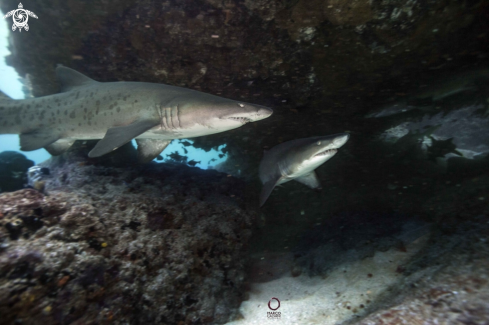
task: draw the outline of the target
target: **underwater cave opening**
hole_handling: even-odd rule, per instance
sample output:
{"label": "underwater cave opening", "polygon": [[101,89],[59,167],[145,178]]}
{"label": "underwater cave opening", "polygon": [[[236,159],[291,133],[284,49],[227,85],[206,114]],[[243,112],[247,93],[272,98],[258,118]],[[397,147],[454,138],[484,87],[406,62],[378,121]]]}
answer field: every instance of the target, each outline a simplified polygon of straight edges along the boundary
{"label": "underwater cave opening", "polygon": [[[225,152],[226,144],[221,145],[216,149],[211,149],[208,151],[193,146],[194,141],[189,139],[174,139],[154,161],[160,163],[169,162],[185,164],[193,167],[197,167],[201,169],[213,169],[218,165],[225,162],[227,160],[228,154]],[[137,147],[135,139],[132,141],[133,146]]]}

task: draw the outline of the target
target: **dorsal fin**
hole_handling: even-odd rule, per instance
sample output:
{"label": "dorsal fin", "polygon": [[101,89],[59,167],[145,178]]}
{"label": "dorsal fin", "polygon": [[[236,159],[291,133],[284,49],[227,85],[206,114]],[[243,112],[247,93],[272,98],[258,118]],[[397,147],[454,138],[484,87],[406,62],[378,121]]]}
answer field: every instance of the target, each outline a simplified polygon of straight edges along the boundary
{"label": "dorsal fin", "polygon": [[60,92],[66,92],[74,89],[78,87],[85,86],[91,83],[96,83],[98,82],[74,70],[61,65],[58,65],[56,69],[56,73],[58,80],[60,84]]}

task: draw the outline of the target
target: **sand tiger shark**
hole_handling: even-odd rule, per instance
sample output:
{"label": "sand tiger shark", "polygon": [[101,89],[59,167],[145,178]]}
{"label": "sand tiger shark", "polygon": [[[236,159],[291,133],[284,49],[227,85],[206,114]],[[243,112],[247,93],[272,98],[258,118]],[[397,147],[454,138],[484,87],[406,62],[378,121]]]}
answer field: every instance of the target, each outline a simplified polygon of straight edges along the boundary
{"label": "sand tiger shark", "polygon": [[405,99],[388,103],[365,116],[367,118],[380,118],[406,112],[415,109],[430,112],[436,111],[435,106],[440,104],[441,101],[464,92],[483,91],[489,86],[489,69],[485,68],[465,71],[442,79],[434,79],[425,87],[420,87],[418,91],[408,95]]}
{"label": "sand tiger shark", "polygon": [[240,127],[249,122],[253,122],[269,117],[273,112],[270,108],[224,98],[189,89],[162,84],[139,82],[98,82],[72,69],[59,65],[55,71],[61,87],[60,93],[42,97],[19,100],[14,100],[0,92],[0,134],[19,134],[21,150],[28,151],[44,148],[53,155],[58,155],[65,151],[77,140],[101,139],[89,153],[89,157],[99,157],[116,149],[135,138],[138,146],[138,154],[140,162],[148,162],[157,157],[173,139],[197,137],[222,132]]}
{"label": "sand tiger shark", "polygon": [[350,134],[344,133],[332,135],[298,139],[282,143],[274,147],[265,153],[259,167],[259,176],[263,184],[263,188],[260,197],[260,207],[264,204],[270,195],[275,186],[294,180],[306,185],[311,188],[316,189],[320,189],[321,185],[314,170],[334,156],[339,148],[347,142]]}

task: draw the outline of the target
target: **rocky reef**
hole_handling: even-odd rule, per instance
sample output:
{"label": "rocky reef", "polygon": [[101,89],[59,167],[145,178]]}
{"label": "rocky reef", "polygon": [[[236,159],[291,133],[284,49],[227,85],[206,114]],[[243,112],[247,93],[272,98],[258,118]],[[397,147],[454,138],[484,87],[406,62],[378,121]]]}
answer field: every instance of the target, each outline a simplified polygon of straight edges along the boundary
{"label": "rocky reef", "polygon": [[257,213],[244,207],[243,182],[225,174],[172,164],[151,164],[146,166],[117,168],[78,162],[58,164],[51,164],[51,174],[44,178],[45,184],[44,194],[31,188],[0,195],[0,312],[3,324],[55,324],[88,323],[109,324],[114,322],[136,324],[218,324],[237,317],[237,308],[243,299],[245,284],[246,249]]}
{"label": "rocky reef", "polygon": [[0,193],[5,192],[18,190],[23,188],[27,182],[26,174],[28,169],[34,165],[34,161],[28,160],[23,154],[13,151],[5,151],[0,153]]}

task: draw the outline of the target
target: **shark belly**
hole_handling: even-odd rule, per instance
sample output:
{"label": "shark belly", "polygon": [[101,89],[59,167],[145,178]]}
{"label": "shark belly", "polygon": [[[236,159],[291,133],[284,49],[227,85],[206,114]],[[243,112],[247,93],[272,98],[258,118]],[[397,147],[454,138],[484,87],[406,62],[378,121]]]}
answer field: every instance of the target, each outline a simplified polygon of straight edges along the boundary
{"label": "shark belly", "polygon": [[277,184],[278,185],[285,183],[304,176],[309,174],[315,170],[319,165],[315,166],[309,166],[301,168],[294,170],[291,174],[287,175],[284,173],[282,173],[282,177]]}

